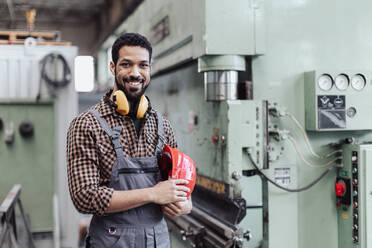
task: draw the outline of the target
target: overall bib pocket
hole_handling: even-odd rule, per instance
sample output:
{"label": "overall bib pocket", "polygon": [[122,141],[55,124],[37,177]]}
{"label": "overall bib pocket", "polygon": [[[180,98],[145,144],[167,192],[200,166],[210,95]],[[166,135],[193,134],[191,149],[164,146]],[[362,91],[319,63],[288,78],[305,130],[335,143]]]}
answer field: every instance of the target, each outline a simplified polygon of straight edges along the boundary
{"label": "overall bib pocket", "polygon": [[118,173],[120,188],[125,190],[145,188],[153,187],[155,185],[160,181],[160,172],[158,167],[156,166],[157,167],[135,168],[122,168],[118,169]]}
{"label": "overall bib pocket", "polygon": [[101,248],[105,247],[106,248],[135,248],[135,228],[118,228],[113,226],[108,228],[103,228],[99,230],[96,230],[98,233],[93,232],[90,236],[90,240],[91,248]]}

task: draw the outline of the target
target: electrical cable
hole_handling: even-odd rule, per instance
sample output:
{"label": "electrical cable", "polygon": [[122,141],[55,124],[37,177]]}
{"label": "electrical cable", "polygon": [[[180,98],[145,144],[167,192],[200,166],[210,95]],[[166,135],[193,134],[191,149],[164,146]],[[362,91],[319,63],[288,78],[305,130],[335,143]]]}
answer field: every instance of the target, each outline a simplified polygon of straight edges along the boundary
{"label": "electrical cable", "polygon": [[248,153],[248,157],[252,164],[260,175],[275,186],[283,190],[290,192],[301,192],[309,189],[316,184],[323,178],[337,165],[336,163],[332,166],[328,168],[317,178],[312,182],[306,186],[301,188],[296,189],[292,189],[284,187],[278,184],[271,179],[262,172],[258,167],[252,158],[250,154],[251,153]]}
{"label": "electrical cable", "polygon": [[289,135],[288,137],[291,143],[295,149],[297,153],[303,162],[307,165],[312,168],[323,168],[328,166],[339,159],[341,159],[341,157],[337,157],[332,160],[331,160],[324,164],[316,165],[309,162],[305,159],[303,155],[298,148],[298,144],[297,143],[293,137]]}
{"label": "electrical cable", "polygon": [[329,153],[324,155],[320,155],[315,152],[314,151],[312,147],[308,137],[306,133],[306,132],[302,126],[298,121],[292,114],[288,113],[286,113],[287,117],[288,115],[292,121],[298,126],[302,133],[305,138],[306,143],[309,149],[313,156],[314,156],[321,159],[328,158],[337,153],[342,151],[343,150],[339,150],[333,151]]}
{"label": "electrical cable", "polygon": [[[53,89],[65,87],[66,86],[70,83],[72,78],[71,74],[71,70],[65,58],[61,54],[57,53],[50,53],[45,56],[40,62],[41,69],[41,73],[38,93],[36,98],[37,102],[40,98],[41,92],[41,83],[43,79],[51,89]],[[63,74],[62,79],[59,80],[55,79],[51,79],[48,75],[46,68],[48,63],[52,62],[56,65],[59,61],[63,62],[62,63],[63,69]]]}

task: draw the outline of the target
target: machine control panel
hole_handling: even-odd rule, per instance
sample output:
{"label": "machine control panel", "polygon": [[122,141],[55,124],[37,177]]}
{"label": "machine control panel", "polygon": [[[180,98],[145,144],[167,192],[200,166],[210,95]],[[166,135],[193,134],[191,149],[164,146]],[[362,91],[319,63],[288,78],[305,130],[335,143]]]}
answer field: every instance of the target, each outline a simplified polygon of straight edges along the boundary
{"label": "machine control panel", "polygon": [[369,217],[368,213],[370,209],[368,204],[371,192],[368,170],[369,170],[369,166],[372,162],[372,144],[350,144],[343,146],[343,167],[339,170],[335,185],[336,203],[336,207],[338,214],[339,248],[370,248],[369,237],[369,232],[368,228],[371,224],[371,220]]}
{"label": "machine control panel", "polygon": [[357,151],[353,150],[349,159],[348,163],[350,166],[341,171],[339,177],[337,177],[335,185],[336,205],[340,214],[341,218],[350,218],[351,220],[349,227],[343,226],[349,234],[350,239],[354,245],[359,244],[359,199],[358,201],[359,193],[359,177],[358,172],[359,170],[358,165],[359,159],[358,157],[359,155]]}
{"label": "machine control panel", "polygon": [[351,203],[351,192],[350,187],[351,181],[349,178],[339,177],[338,177],[336,181],[335,187],[336,199],[337,197],[336,204],[338,206],[345,205],[349,206]]}
{"label": "machine control panel", "polygon": [[359,222],[358,215],[359,217],[358,200],[359,191],[358,178],[358,152],[356,151],[352,151],[351,159],[352,167],[351,166],[352,181],[353,203],[353,224],[352,228],[353,232],[353,236],[352,239],[354,243],[358,243],[359,241],[359,234],[358,230],[359,228]]}
{"label": "machine control panel", "polygon": [[368,130],[372,129],[372,121],[369,117],[369,109],[371,109],[372,105],[368,99],[372,92],[372,76],[370,72],[362,71],[336,71],[320,70],[305,73],[304,97],[305,99],[305,109],[306,129],[312,131],[326,131],[349,130]]}

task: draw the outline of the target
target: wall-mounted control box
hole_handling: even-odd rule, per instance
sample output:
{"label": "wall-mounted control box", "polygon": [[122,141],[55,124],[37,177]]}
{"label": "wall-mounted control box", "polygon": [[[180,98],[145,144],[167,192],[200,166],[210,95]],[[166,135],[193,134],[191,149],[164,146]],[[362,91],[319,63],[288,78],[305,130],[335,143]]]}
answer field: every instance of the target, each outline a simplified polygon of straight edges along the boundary
{"label": "wall-mounted control box", "polygon": [[305,72],[304,79],[305,116],[306,129],[310,131],[366,130],[372,130],[372,125],[371,111],[372,109],[372,76],[371,72],[363,71],[320,71]]}
{"label": "wall-mounted control box", "polygon": [[356,145],[345,145],[343,148],[343,167],[339,170],[335,185],[336,195],[336,205],[338,218],[339,248],[370,248],[372,243],[372,237],[370,234],[370,229],[372,225],[372,217],[370,213],[372,202],[372,194],[371,166],[369,166],[372,161],[372,144]]}

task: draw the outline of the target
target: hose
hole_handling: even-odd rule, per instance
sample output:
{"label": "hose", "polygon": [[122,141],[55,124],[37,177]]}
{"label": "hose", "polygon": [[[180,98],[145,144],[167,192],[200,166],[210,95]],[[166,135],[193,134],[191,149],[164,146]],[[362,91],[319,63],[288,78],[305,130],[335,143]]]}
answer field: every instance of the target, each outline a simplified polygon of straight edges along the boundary
{"label": "hose", "polygon": [[[39,89],[36,99],[37,101],[40,99],[41,95],[41,85],[42,81],[45,81],[49,88],[55,89],[60,88],[62,88],[66,86],[70,83],[72,78],[71,71],[71,70],[64,56],[58,53],[50,53],[45,56],[40,62],[41,70],[41,74],[40,78]],[[47,65],[52,63],[57,64],[59,60],[60,62],[61,60],[63,67],[63,75],[62,79],[59,80],[50,78],[47,72]]]}
{"label": "hose", "polygon": [[248,157],[252,164],[260,175],[275,186],[279,188],[288,192],[299,192],[307,190],[314,186],[316,184],[329,173],[332,169],[336,167],[337,164],[336,163],[330,167],[325,170],[321,175],[309,184],[308,185],[301,188],[296,189],[292,189],[284,187],[278,184],[271,179],[262,172],[258,167],[254,161],[249,153],[248,152]]}

